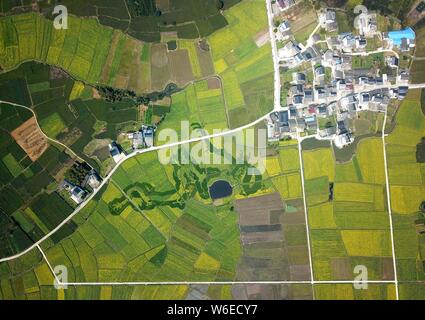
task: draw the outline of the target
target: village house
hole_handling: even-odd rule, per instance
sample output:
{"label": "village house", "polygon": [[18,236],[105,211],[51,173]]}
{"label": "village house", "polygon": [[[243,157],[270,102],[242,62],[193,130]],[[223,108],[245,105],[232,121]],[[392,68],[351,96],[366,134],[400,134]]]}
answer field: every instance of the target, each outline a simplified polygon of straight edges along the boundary
{"label": "village house", "polygon": [[79,186],[78,186],[67,180],[65,180],[60,184],[59,189],[62,190],[66,190],[69,194],[70,199],[77,205],[81,204],[84,200],[87,194],[87,193],[84,189]]}
{"label": "village house", "polygon": [[286,21],[281,22],[277,29],[276,36],[277,41],[283,41],[289,39],[289,38],[291,35],[290,26],[289,22],[285,20]]}
{"label": "village house", "polygon": [[154,133],[155,129],[153,126],[149,126],[143,125],[141,129],[141,130],[127,134],[128,138],[132,140],[132,146],[133,150],[152,147],[154,143]]}
{"label": "village house", "polygon": [[323,28],[328,32],[332,32],[337,30],[338,29],[338,25],[336,19],[336,12],[333,10],[327,9],[319,13],[319,22],[322,28]]}
{"label": "village house", "polygon": [[306,77],[305,73],[301,72],[294,72],[296,73],[292,73],[292,83],[295,84],[305,84],[306,82]]}
{"label": "village house", "polygon": [[113,143],[109,144],[109,150],[112,157],[115,163],[117,163],[121,161],[121,160],[125,158],[125,154],[117,144],[116,142],[111,142]]}
{"label": "village house", "polygon": [[410,49],[415,47],[415,41],[416,37],[415,33],[413,29],[409,27],[406,28],[402,30],[392,31],[383,34],[383,38],[387,41],[390,47],[394,46],[403,52],[407,52],[411,50]]}
{"label": "village house", "polygon": [[291,6],[295,5],[295,0],[277,0],[277,5],[278,3],[279,9],[280,11],[284,11],[291,7]]}
{"label": "village house", "polygon": [[298,54],[302,51],[302,49],[298,43],[294,41],[289,41],[284,47],[278,50],[278,55],[280,59],[287,59],[293,57]]}
{"label": "village house", "polygon": [[102,180],[95,170],[91,170],[86,176],[82,184],[83,188],[84,187],[88,186],[94,190],[98,188],[100,185]]}
{"label": "village house", "polygon": [[355,21],[355,28],[359,30],[359,34],[366,37],[373,37],[378,31],[377,18],[377,14],[375,13],[361,13]]}
{"label": "village house", "polygon": [[399,64],[399,59],[395,56],[389,56],[386,58],[386,62],[389,67],[394,68],[398,68]]}

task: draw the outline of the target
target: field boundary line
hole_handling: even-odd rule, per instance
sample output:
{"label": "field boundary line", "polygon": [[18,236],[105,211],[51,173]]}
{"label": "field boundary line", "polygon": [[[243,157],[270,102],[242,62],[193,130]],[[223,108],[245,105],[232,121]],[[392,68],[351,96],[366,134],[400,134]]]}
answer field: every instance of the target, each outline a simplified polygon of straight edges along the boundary
{"label": "field boundary line", "polygon": [[47,264],[49,268],[52,273],[52,274],[55,279],[57,284],[61,283],[60,282],[60,281],[57,277],[56,273],[55,273],[53,268],[44,252],[40,246],[38,244],[37,246],[38,250],[39,250],[43,257],[43,258]]}
{"label": "field boundary line", "polygon": [[[307,243],[309,258],[310,275],[311,279],[311,283],[314,284],[314,273],[312,261],[312,253],[310,239],[310,231],[308,217],[308,211],[306,197],[305,189],[304,170],[302,155],[302,141],[299,136],[299,134],[296,135],[298,135],[297,139],[298,145],[298,154],[300,166],[301,184],[303,196],[304,213],[305,219],[306,229]],[[315,298],[314,289],[312,290],[313,294],[313,299]]]}
{"label": "field boundary line", "polygon": [[[313,284],[312,281],[292,280],[288,280],[286,281],[214,281],[210,282],[206,281],[179,281],[157,282],[136,282],[138,281],[130,282],[63,282],[59,282],[59,285],[64,286],[124,286],[141,285],[145,286],[166,285],[239,285],[237,284],[243,285],[256,284],[273,285],[273,284],[277,285],[282,284],[282,285],[301,284],[311,285],[318,284],[355,284],[359,281],[347,280],[328,280],[324,280],[316,281],[315,280]],[[376,284],[393,284],[396,282],[393,280],[368,280],[361,283]]]}
{"label": "field boundary line", "polygon": [[396,294],[396,299],[399,300],[399,290],[398,283],[397,266],[395,249],[394,234],[393,222],[392,217],[391,200],[390,187],[388,170],[388,166],[386,150],[385,133],[385,128],[387,120],[388,107],[385,112],[382,130],[382,135],[383,153],[386,184],[387,202],[388,212],[390,227],[390,233],[392,249],[393,263],[394,275]]}
{"label": "field boundary line", "polygon": [[282,109],[281,102],[281,92],[280,71],[280,67],[279,63],[278,52],[276,42],[276,37],[274,31],[274,24],[273,22],[274,16],[273,16],[271,0],[266,0],[266,10],[268,18],[270,40],[274,71],[274,111],[278,111]]}

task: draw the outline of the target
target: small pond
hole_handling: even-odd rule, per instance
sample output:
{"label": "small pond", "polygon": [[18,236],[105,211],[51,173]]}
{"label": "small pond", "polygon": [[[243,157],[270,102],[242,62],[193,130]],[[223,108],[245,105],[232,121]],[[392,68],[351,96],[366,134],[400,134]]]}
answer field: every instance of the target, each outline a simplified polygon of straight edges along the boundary
{"label": "small pond", "polygon": [[233,191],[233,189],[229,182],[228,182],[224,180],[219,180],[215,182],[209,187],[209,192],[212,199],[214,200],[223,198],[227,197],[231,195]]}

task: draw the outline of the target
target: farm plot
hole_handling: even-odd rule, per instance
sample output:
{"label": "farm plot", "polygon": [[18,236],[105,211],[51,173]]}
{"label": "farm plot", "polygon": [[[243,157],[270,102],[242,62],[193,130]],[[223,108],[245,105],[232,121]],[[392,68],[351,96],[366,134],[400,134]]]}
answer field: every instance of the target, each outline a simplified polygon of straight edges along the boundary
{"label": "farm plot", "polygon": [[29,300],[52,299],[59,299],[64,295],[64,290],[57,290],[53,288],[54,278],[47,264],[40,253],[37,249],[33,249],[21,257],[17,259],[7,262],[0,263],[0,300],[21,300],[25,299]]}
{"label": "farm plot", "polygon": [[0,57],[0,65],[6,70],[12,69],[21,63],[30,60],[35,60],[61,67],[74,77],[93,84],[101,83],[124,89],[131,89],[141,93],[145,87],[139,80],[145,70],[140,61],[140,57],[143,45],[140,41],[134,40],[120,32],[101,26],[96,20],[69,16],[68,30],[55,30],[50,21],[34,13],[27,13],[22,15],[3,17],[0,24],[0,33],[7,35],[1,45]]}
{"label": "farm plot", "polygon": [[[80,225],[78,231],[58,245],[47,248],[46,254],[52,263],[69,266],[71,277],[77,281],[162,281],[197,280],[210,281],[217,278],[224,279],[232,278],[239,248],[238,231],[235,222],[236,216],[225,212],[226,208],[216,208],[211,205],[207,205],[193,199],[188,201],[184,208],[171,205],[167,200],[178,191],[168,189],[173,187],[163,166],[159,166],[155,156],[132,158],[112,180],[99,199],[85,210],[83,215],[90,218],[77,217],[75,221]],[[78,255],[65,255],[67,244],[74,245]],[[144,173],[149,172],[158,179],[154,180]],[[149,186],[148,181],[156,181],[157,184]],[[147,204],[142,211],[143,204]]]}
{"label": "farm plot", "polygon": [[[218,203],[211,200],[207,187],[218,179],[227,179],[234,188],[233,193],[241,199],[268,189],[268,184],[261,176],[254,179],[248,175],[248,165],[162,165],[158,160],[158,155],[153,152],[143,154],[128,160],[115,172],[111,179],[86,207],[72,218],[73,232],[60,240],[55,236],[42,243],[42,247],[52,265],[64,265],[68,267],[70,281],[229,281],[237,278],[237,267],[242,251],[238,221],[238,215],[235,210],[232,196]],[[299,253],[305,246],[306,237],[302,240],[298,234],[305,224],[302,220],[301,200],[287,203],[287,213],[270,211],[271,217],[280,217],[285,241],[289,247],[288,260],[294,266],[288,270],[293,278],[302,277],[307,256]],[[84,292],[76,291],[65,292],[65,298],[99,296],[99,291],[90,289]],[[173,297],[187,294],[187,288],[182,287],[177,291],[163,292],[163,297]],[[105,297],[115,297],[114,290],[99,288]],[[275,193],[279,200],[274,208],[284,208],[279,195]],[[35,213],[41,210],[41,203],[31,207]],[[133,294],[148,297],[149,290],[143,293],[139,291]],[[47,220],[39,219],[46,228],[50,227]],[[123,295],[133,295],[131,291],[124,291]],[[221,150],[213,150],[222,157]],[[251,254],[257,255],[253,247]]]}
{"label": "farm plot", "polygon": [[[23,104],[27,106],[32,106],[42,131],[49,137],[58,140],[72,149],[82,158],[104,175],[110,166],[110,157],[106,146],[113,140],[117,140],[121,133],[140,129],[140,127],[148,118],[139,116],[139,107],[133,100],[127,99],[112,103],[106,102],[94,94],[94,89],[70,78],[62,71],[56,68],[34,63],[25,63],[17,69],[0,77],[2,84],[2,99]],[[15,90],[6,94],[10,83],[15,83]],[[28,141],[35,139],[26,134]],[[25,79],[28,83],[29,92],[25,83]]]}
{"label": "farm plot", "polygon": [[47,139],[43,135],[37,125],[35,117],[32,117],[25,122],[20,126],[10,133],[14,139],[27,154],[32,161],[36,161],[44,152],[48,147]]}
{"label": "farm plot", "polygon": [[275,190],[280,193],[281,197],[285,200],[290,200],[302,198],[300,167],[299,163],[297,146],[283,146],[278,149],[278,155],[276,156],[266,158],[266,168],[268,175],[272,177],[271,180]]}
{"label": "farm plot", "polygon": [[[202,80],[188,86],[182,91],[172,96],[172,101],[170,111],[166,116],[166,121],[159,126],[159,131],[164,128],[170,128],[175,130],[180,134],[182,122],[188,121],[190,126],[203,128],[211,133],[215,129],[225,129],[229,128],[223,96],[223,91],[218,80],[214,77],[207,80]],[[217,85],[211,86],[211,80],[217,80]],[[158,141],[159,145],[165,141]]]}
{"label": "farm plot", "polygon": [[272,109],[273,99],[273,65],[270,53],[270,44],[258,48],[254,41],[257,33],[268,27],[264,1],[243,1],[223,13],[230,25],[217,31],[208,37],[216,72],[222,77],[226,102],[229,112],[230,127],[233,128],[250,122]]}
{"label": "farm plot", "polygon": [[[421,110],[420,98],[422,94],[420,90],[412,90],[402,103],[396,118],[396,126],[392,133],[386,138],[386,144],[388,163],[389,179],[391,195],[391,204],[394,223],[395,248],[396,254],[398,276],[400,280],[425,280],[423,263],[425,259],[423,230],[424,218],[420,210],[421,203],[425,200],[425,182],[421,173],[423,169],[423,164],[417,162],[416,153],[416,146],[425,135],[425,117]],[[410,297],[415,298],[416,294],[413,287],[405,286],[401,291],[404,298]]]}
{"label": "farm plot", "polygon": [[[31,131],[26,137],[22,137],[21,133],[29,128],[34,118],[30,112],[21,108],[2,104],[0,108],[1,119],[0,124],[1,132],[0,161],[0,188],[1,192],[0,201],[0,208],[2,215],[0,220],[1,236],[0,256],[9,256],[26,248],[56,226],[60,221],[68,216],[72,210],[54,191],[60,179],[60,171],[72,165],[73,161],[68,155],[48,144],[43,139],[43,149],[23,149],[12,137],[12,132],[24,147],[32,146],[22,138],[34,137],[38,143],[40,133],[34,135]],[[64,229],[62,234],[58,233],[57,238],[73,230],[71,224]],[[39,150],[43,153],[32,153],[35,150]],[[31,159],[30,155],[36,155],[35,159]]]}
{"label": "farm plot", "polygon": [[[206,40],[178,42],[176,50],[168,51],[166,43],[149,44],[138,41],[119,31],[114,31],[101,25],[95,19],[82,19],[71,15],[69,21],[69,28],[65,30],[55,30],[44,17],[31,13],[2,18],[0,33],[5,34],[0,53],[0,64],[4,70],[10,70],[26,60],[36,60],[61,67],[76,79],[93,84],[102,84],[121,89],[130,89],[139,94],[163,90],[168,83],[174,82],[182,88],[196,78],[213,75],[215,65],[217,75],[221,77],[225,103],[227,107],[229,127],[233,128],[251,122],[271,109],[273,101],[273,66],[269,43],[259,47],[255,44],[255,37],[268,27],[264,2],[259,0],[238,3],[224,11],[223,21],[227,21],[219,31],[214,28],[205,34],[211,34]],[[54,134],[58,133],[65,128],[52,126],[47,121],[44,126]],[[189,25],[178,26],[177,35],[188,32]],[[37,87],[33,86],[34,93],[44,92],[43,83]],[[225,42],[229,36],[236,41]],[[59,123],[57,116],[51,122]],[[223,121],[222,117],[218,122],[219,128]],[[232,44],[223,46],[223,42]]]}
{"label": "farm plot", "polygon": [[359,142],[357,154],[351,162],[336,165],[330,148],[323,148],[310,151],[303,151],[303,158],[306,182],[305,183],[313,261],[315,280],[350,280],[354,278],[353,270],[356,265],[365,265],[368,269],[370,279],[388,280],[394,277],[388,213],[386,206],[383,153],[381,140],[377,138],[369,138]]}
{"label": "farm plot", "polygon": [[314,284],[315,299],[320,300],[396,300],[396,290],[395,285],[391,284],[369,284],[367,290],[359,290],[355,289],[353,285],[349,284]]}
{"label": "farm plot", "polygon": [[[284,203],[279,193],[275,193],[235,201],[235,208],[239,215],[239,221],[243,251],[242,256],[237,268],[237,279],[242,281],[281,280],[310,280],[310,270],[308,257],[307,238],[301,201]],[[285,210],[287,205],[294,210]]]}
{"label": "farm plot", "polygon": [[305,43],[318,24],[318,20],[316,12],[309,2],[303,2],[297,7],[288,14],[287,18],[291,25],[291,29],[294,35],[295,40],[300,43]]}
{"label": "farm plot", "polygon": [[237,276],[239,280],[310,280],[310,272],[307,243],[307,237],[302,198],[300,173],[299,168],[298,151],[296,145],[287,144],[279,147],[276,155],[271,155],[266,158],[266,170],[269,177],[266,181],[271,184],[268,191],[248,198],[239,199],[235,201],[235,209],[239,216],[239,223],[241,231],[241,239],[243,247],[242,256],[237,269]]}

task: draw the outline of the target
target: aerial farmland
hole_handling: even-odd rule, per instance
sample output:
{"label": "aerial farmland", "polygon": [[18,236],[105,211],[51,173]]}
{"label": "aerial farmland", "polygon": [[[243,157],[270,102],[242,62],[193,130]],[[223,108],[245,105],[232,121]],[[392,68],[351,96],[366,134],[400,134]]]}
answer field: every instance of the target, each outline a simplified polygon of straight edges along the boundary
{"label": "aerial farmland", "polygon": [[[200,0],[32,1],[0,0],[0,300],[421,300],[425,298],[425,106],[423,77],[425,2],[366,1],[288,0]],[[368,7],[360,13],[356,4]]]}

